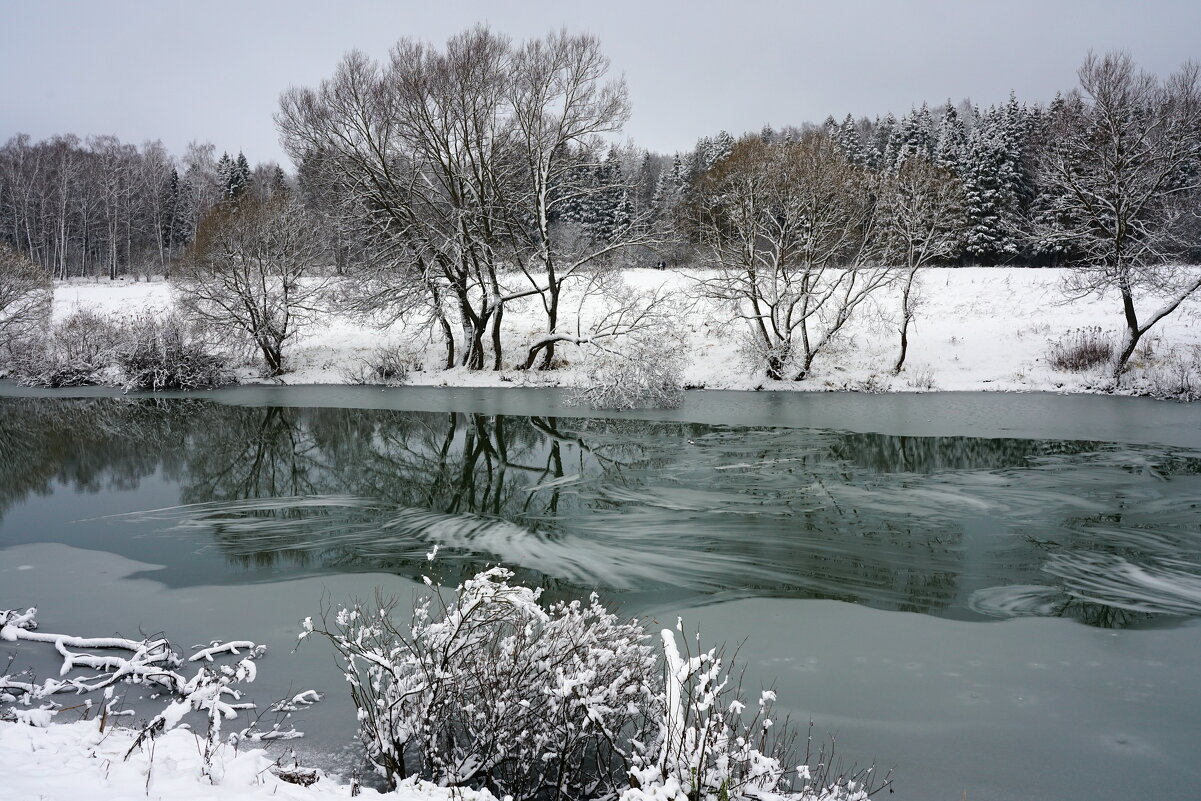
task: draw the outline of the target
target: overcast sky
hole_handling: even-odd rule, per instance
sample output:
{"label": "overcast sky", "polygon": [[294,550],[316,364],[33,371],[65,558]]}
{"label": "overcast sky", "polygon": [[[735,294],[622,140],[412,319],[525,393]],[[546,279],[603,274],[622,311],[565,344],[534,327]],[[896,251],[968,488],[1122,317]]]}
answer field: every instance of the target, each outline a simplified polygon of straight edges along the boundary
{"label": "overcast sky", "polygon": [[1004,100],[1012,88],[1022,100],[1044,102],[1075,83],[1074,70],[1089,50],[1127,49],[1144,69],[1167,75],[1187,59],[1201,59],[1201,3],[1196,0],[1009,0],[995,3],[966,0],[772,2],[753,0],[628,1],[622,0],[520,2],[313,0],[172,2],[0,0],[0,141],[20,131],[39,139],[55,133],[113,134],[130,143],[159,138],[177,155],[191,139],[212,141],[219,151],[244,151],[251,162],[273,159],[286,163],[271,120],[280,92],[290,85],[313,85],[331,74],[342,53],[354,47],[378,58],[402,35],[437,42],[481,20],[518,40],[559,27],[594,33],[630,87],[634,114],[624,133],[638,145],[666,153],[690,147],[698,137],[726,129],[733,134],[845,115],[903,114],[911,105],[969,97],[983,106]]}

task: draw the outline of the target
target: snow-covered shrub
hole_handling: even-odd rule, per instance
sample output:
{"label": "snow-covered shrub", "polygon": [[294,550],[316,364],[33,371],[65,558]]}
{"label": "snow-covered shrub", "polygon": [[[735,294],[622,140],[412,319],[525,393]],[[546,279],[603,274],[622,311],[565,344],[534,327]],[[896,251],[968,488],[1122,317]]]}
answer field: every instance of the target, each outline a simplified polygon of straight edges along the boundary
{"label": "snow-covered shrub", "polygon": [[1187,401],[1201,400],[1201,345],[1188,348],[1170,347],[1136,364],[1132,361],[1126,384],[1133,393],[1164,399]]}
{"label": "snow-covered shrub", "polygon": [[204,339],[175,312],[159,316],[149,314],[132,319],[123,326],[120,343],[115,348],[115,360],[125,389],[143,391],[210,389],[234,383],[235,379],[222,356],[209,352]]}
{"label": "snow-covered shrub", "polygon": [[401,345],[383,345],[373,350],[369,356],[360,360],[358,364],[346,370],[345,376],[350,384],[367,385],[399,386],[407,383],[411,366],[416,358],[411,350]]}
{"label": "snow-covered shrub", "polygon": [[664,659],[663,716],[653,761],[647,761],[636,774],[639,789],[659,786],[671,789],[669,794],[695,801],[724,801],[733,798],[781,792],[789,771],[787,727],[777,726],[770,716],[775,693],[764,690],[755,709],[749,716],[716,647],[693,656],[679,651],[674,631],[662,631]]}
{"label": "snow-covered shrub", "polygon": [[440,591],[419,600],[407,626],[394,623],[395,602],[381,600],[330,610],[319,626],[306,619],[303,637],[315,632],[330,640],[342,658],[368,759],[392,785],[417,775],[446,785],[485,788],[497,796],[530,799],[623,799],[627,801],[716,801],[781,798],[797,801],[859,801],[878,788],[867,784],[872,770],[841,773],[825,759],[812,770],[797,765],[787,724],[772,720],[773,692],[763,692],[751,711],[718,648],[681,655],[673,631],[663,631],[661,664],[641,623],[621,621],[592,596],[589,601],[539,605],[539,590],[508,584],[513,574],[497,566],[460,584],[448,601]]}
{"label": "snow-covered shrub", "polygon": [[934,371],[932,367],[928,365],[916,366],[906,369],[907,377],[907,382],[910,387],[915,389],[928,391],[936,389],[937,385]]}
{"label": "snow-covered shrub", "polygon": [[5,244],[0,244],[0,370],[4,370],[14,357],[19,358],[21,354],[40,338],[49,321],[53,289],[48,273],[40,266]]}
{"label": "snow-covered shrub", "polygon": [[26,349],[14,363],[14,376],[18,382],[28,386],[62,387],[100,384],[106,381],[105,373],[112,364],[114,351],[121,339],[121,326],[117,319],[83,307],[51,327],[47,339]]}
{"label": "snow-covered shrub", "polygon": [[234,379],[223,358],[209,351],[204,337],[172,311],[159,315],[150,314],[129,318],[101,314],[91,309],[80,309],[52,327],[45,341],[25,350],[14,366],[14,374],[19,383],[35,386],[60,387],[100,384],[118,384],[129,390],[209,389],[233,383]]}
{"label": "snow-covered shrub", "polygon": [[568,403],[585,405],[595,409],[672,408],[679,406],[683,396],[682,366],[680,356],[682,350],[675,341],[643,336],[630,336],[618,350],[591,344],[582,386],[578,387],[568,399]]}
{"label": "snow-covered shrub", "polygon": [[[686,648],[682,655],[674,632],[667,628],[661,632],[664,657],[660,728],[656,740],[631,775],[631,788],[622,794],[621,801],[729,801],[733,799],[789,799],[793,801],[862,801],[889,784],[889,777],[875,782],[872,768],[842,770],[824,749],[817,756],[817,764],[810,769],[808,748],[803,765],[796,762],[795,739],[787,721],[773,719],[774,690],[762,690],[752,709],[744,698],[736,664],[726,664],[722,648],[701,649],[699,633],[694,642],[696,655]],[[677,621],[677,632],[683,633],[682,621]]]}
{"label": "snow-covered shrub", "polygon": [[1063,371],[1082,372],[1110,362],[1113,357],[1112,343],[1103,334],[1100,327],[1084,327],[1071,332],[1067,335],[1051,343],[1046,356],[1048,364],[1054,369]]}
{"label": "snow-covered shrub", "polygon": [[766,369],[770,377],[772,372],[786,372],[794,367],[794,349],[789,342],[777,342],[767,345],[759,338],[748,332],[743,331],[736,334],[737,352],[741,366],[749,372],[753,374]]}
{"label": "snow-covered shrub", "polygon": [[622,622],[593,596],[586,605],[578,601],[541,607],[538,590],[509,585],[510,571],[494,567],[462,583],[448,601],[439,592],[419,601],[409,625],[401,629],[391,621],[392,603],[345,607],[316,631],[329,639],[343,658],[368,757],[392,783],[416,773],[444,784],[486,787],[499,797],[548,798],[612,797],[628,785],[629,773],[652,726],[656,676],[654,654],[643,628],[635,622]]}

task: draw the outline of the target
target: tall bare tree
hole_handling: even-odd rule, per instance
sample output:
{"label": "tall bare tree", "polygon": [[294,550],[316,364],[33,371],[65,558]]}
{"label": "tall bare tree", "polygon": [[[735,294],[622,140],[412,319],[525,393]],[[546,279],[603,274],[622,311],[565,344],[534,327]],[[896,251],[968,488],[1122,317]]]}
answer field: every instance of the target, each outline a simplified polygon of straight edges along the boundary
{"label": "tall bare tree", "polygon": [[577,340],[580,333],[562,330],[561,309],[563,286],[574,283],[584,289],[597,283],[589,274],[612,265],[614,256],[630,247],[651,243],[649,211],[608,221],[607,225],[588,228],[565,218],[564,209],[610,198],[619,201],[601,212],[620,214],[622,197],[635,193],[636,185],[601,169],[602,135],[619,131],[631,113],[625,79],[606,80],[610,65],[595,36],[570,34],[563,30],[526,43],[514,54],[507,86],[521,168],[513,198],[515,205],[507,215],[514,236],[515,258],[529,284],[508,295],[508,300],[537,294],[545,314],[546,330],[530,344],[524,367],[531,368],[541,353],[541,367],[551,367],[557,343]]}
{"label": "tall bare tree", "polygon": [[[1068,289],[1078,295],[1117,290],[1127,328],[1114,363],[1115,377],[1120,376],[1143,335],[1201,288],[1201,274],[1178,264],[1182,255],[1196,244],[1198,201],[1201,190],[1201,72],[1192,62],[1164,80],[1138,70],[1128,53],[1112,52],[1100,57],[1091,53],[1079,70],[1080,89],[1059,106],[1049,124],[1052,130],[1036,166],[1047,209],[1034,223],[1036,235],[1073,255],[1076,265],[1068,281]],[[1143,315],[1139,310],[1139,301],[1153,299],[1157,305]]]}
{"label": "tall bare tree", "polygon": [[899,327],[900,349],[893,373],[901,373],[907,355],[909,330],[920,303],[920,286],[916,281],[919,270],[935,261],[953,259],[962,246],[964,235],[964,194],[962,185],[952,173],[924,158],[908,158],[902,162],[895,172],[881,176],[878,192],[879,200],[876,246],[881,261],[900,270],[901,319]]}
{"label": "tall bare tree", "polygon": [[589,171],[605,152],[598,136],[618,130],[629,112],[624,82],[604,80],[609,66],[595,38],[559,32],[518,46],[479,26],[450,39],[443,50],[404,39],[393,48],[389,62],[380,66],[354,51],[345,57],[333,76],[315,89],[293,89],[283,95],[277,121],[292,158],[307,165],[305,180],[343,208],[338,229],[356,228],[357,260],[366,269],[355,283],[363,306],[391,305],[403,313],[424,312],[437,322],[446,342],[447,363],[483,369],[489,347],[493,370],[502,367],[501,329],[506,303],[537,296],[546,314],[546,330],[531,345],[524,362],[551,365],[555,344],[573,336],[561,329],[561,287],[604,265],[645,231],[631,218],[607,229],[604,236],[584,236],[560,217],[564,205],[620,188],[618,181],[596,182]]}

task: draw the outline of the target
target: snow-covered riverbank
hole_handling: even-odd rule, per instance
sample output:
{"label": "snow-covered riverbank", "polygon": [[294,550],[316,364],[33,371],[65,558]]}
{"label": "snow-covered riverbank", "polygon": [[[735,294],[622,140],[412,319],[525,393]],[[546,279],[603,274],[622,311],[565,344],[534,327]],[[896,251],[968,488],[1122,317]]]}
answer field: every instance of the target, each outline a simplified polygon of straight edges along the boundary
{"label": "snow-covered riverbank", "polygon": [[[848,327],[847,337],[817,359],[812,375],[804,381],[768,382],[762,368],[751,367],[740,353],[741,327],[722,324],[724,316],[703,303],[694,305],[683,318],[683,380],[687,386],[720,389],[923,391],[1024,391],[1105,392],[1111,383],[1105,366],[1078,373],[1053,369],[1046,361],[1050,347],[1084,329],[1096,329],[1116,345],[1124,325],[1116,297],[1067,300],[1062,290],[1063,271],[1055,269],[966,268],[925,270],[921,276],[923,299],[910,335],[909,356],[903,373],[891,374],[898,348],[896,293],[884,293]],[[289,384],[348,383],[348,374],[382,345],[404,345],[425,368],[409,375],[408,384],[442,386],[580,385],[591,368],[578,350],[569,347],[561,353],[567,366],[549,373],[523,372],[513,364],[540,332],[540,311],[530,302],[506,312],[506,371],[440,370],[441,345],[399,327],[379,329],[333,315],[305,330],[285,351],[291,369],[282,379]],[[1198,382],[1201,369],[1201,302],[1193,298],[1146,335],[1120,392],[1155,395],[1156,387],[1172,383],[1184,371]],[[125,314],[166,307],[171,303],[171,283],[160,281],[147,283],[75,281],[55,286],[54,315],[60,320],[78,307]],[[684,296],[692,282],[686,274],[633,269],[625,274],[630,285],[644,289],[665,287]],[[252,367],[241,371],[242,380],[255,380]]]}
{"label": "snow-covered riverbank", "polygon": [[[13,801],[75,801],[86,798],[102,798],[111,801],[143,799],[177,801],[253,801],[257,799],[287,799],[312,801],[351,798],[351,786],[334,777],[322,776],[315,784],[305,787],[282,780],[271,771],[277,762],[261,750],[224,748],[213,765],[221,780],[215,784],[202,774],[202,741],[186,728],[171,730],[155,740],[152,747],[137,748],[126,758],[136,736],[132,730],[110,726],[102,733],[96,719],[41,727],[0,721],[0,795]],[[452,790],[424,782],[408,781],[387,798],[410,801],[493,801],[488,792],[459,788]],[[373,788],[359,787],[360,798],[380,797]]]}

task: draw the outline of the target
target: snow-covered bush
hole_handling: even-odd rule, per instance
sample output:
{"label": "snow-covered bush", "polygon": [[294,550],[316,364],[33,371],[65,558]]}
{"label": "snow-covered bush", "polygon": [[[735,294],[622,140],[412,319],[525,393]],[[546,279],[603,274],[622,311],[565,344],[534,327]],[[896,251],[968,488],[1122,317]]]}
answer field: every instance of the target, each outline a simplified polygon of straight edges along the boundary
{"label": "snow-covered bush", "polygon": [[345,373],[346,380],[352,384],[367,385],[399,386],[407,383],[411,367],[416,359],[415,354],[404,345],[380,345],[374,349],[368,357],[359,360],[357,364],[347,369]]}
{"label": "snow-covered bush", "polygon": [[105,373],[112,364],[115,349],[121,338],[121,327],[118,320],[83,307],[51,327],[48,336],[42,341],[25,349],[14,363],[14,376],[18,382],[28,386],[64,387],[106,383]]}
{"label": "snow-covered bush", "polygon": [[409,625],[400,629],[390,620],[393,604],[384,602],[341,609],[317,631],[329,639],[343,658],[368,757],[392,783],[416,773],[449,785],[486,787],[499,797],[559,799],[613,797],[624,788],[653,721],[656,677],[654,652],[641,625],[621,621],[592,597],[588,603],[558,603],[544,609],[538,602],[539,591],[509,584],[510,571],[494,567],[462,583],[448,601],[438,592],[419,601]]}
{"label": "snow-covered bush", "polygon": [[43,341],[25,349],[14,364],[14,375],[19,382],[31,386],[60,387],[105,384],[121,385],[127,390],[209,389],[233,383],[234,377],[227,368],[224,358],[210,351],[205,338],[174,309],[160,315],[150,314],[129,318],[103,314],[90,309],[79,309],[51,328],[49,334]]}
{"label": "snow-covered bush", "polygon": [[674,340],[632,335],[619,349],[590,345],[583,385],[578,387],[568,399],[568,403],[585,405],[595,409],[672,408],[679,406],[683,396],[681,349]]}
{"label": "snow-covered bush", "polygon": [[631,777],[631,788],[622,794],[621,801],[729,801],[733,799],[789,799],[793,801],[862,801],[889,784],[890,777],[876,782],[873,768],[844,770],[832,761],[833,749],[821,751],[811,769],[807,747],[803,764],[796,764],[795,737],[787,722],[773,718],[774,691],[762,690],[753,708],[745,701],[736,664],[727,664],[721,647],[702,649],[698,633],[694,641],[695,655],[687,648],[681,655],[675,633],[683,634],[682,621],[677,621],[677,633],[667,628],[661,632],[664,653],[660,727],[657,739]]}
{"label": "snow-covered bush", "polygon": [[777,726],[770,716],[775,693],[763,690],[755,710],[746,717],[746,707],[723,664],[723,658],[716,647],[693,655],[680,653],[674,631],[662,631],[664,659],[663,711],[656,752],[635,774],[640,793],[626,793],[632,798],[645,793],[648,787],[662,787],[675,797],[685,797],[693,801],[726,801],[733,798],[782,792],[790,769],[787,727]]}
{"label": "snow-covered bush", "polygon": [[1154,354],[1149,354],[1143,359],[1132,360],[1126,382],[1129,389],[1136,394],[1185,402],[1201,400],[1201,346],[1194,345],[1190,348],[1169,347]]}
{"label": "snow-covered bush", "polygon": [[22,254],[0,243],[0,370],[4,369],[7,363],[39,339],[49,320],[53,288],[47,272]]}
{"label": "snow-covered bush", "polygon": [[623,799],[627,801],[725,801],[732,799],[788,798],[792,801],[859,801],[878,788],[865,784],[872,770],[839,773],[824,760],[812,771],[797,764],[787,724],[772,720],[773,692],[765,691],[751,711],[718,648],[681,656],[673,631],[663,631],[661,664],[641,623],[621,621],[593,596],[588,601],[539,605],[539,590],[508,584],[513,574],[497,566],[466,581],[447,599],[439,589],[419,601],[407,626],[394,623],[395,602],[381,600],[328,611],[321,624],[305,620],[305,632],[327,637],[342,657],[367,757],[392,784],[416,775],[447,785],[486,788],[498,797],[529,799]]}
{"label": "snow-covered bush", "polygon": [[1077,329],[1050,344],[1046,357],[1049,365],[1056,370],[1079,372],[1091,369],[1111,361],[1113,357],[1113,345],[1098,326]]}
{"label": "snow-covered bush", "polygon": [[121,341],[115,349],[115,359],[125,389],[143,391],[210,389],[234,383],[235,379],[223,358],[209,351],[203,338],[176,313],[170,312],[162,316],[144,315],[133,319],[123,326]]}

